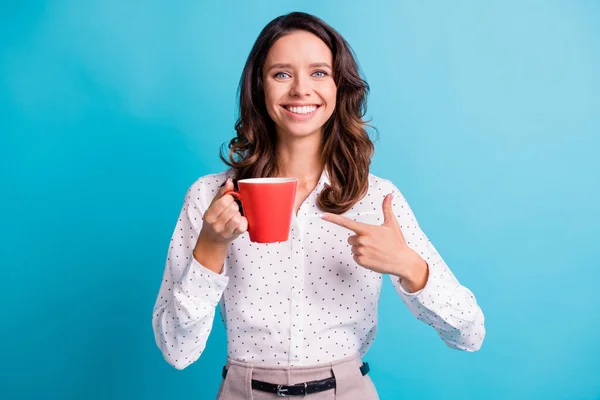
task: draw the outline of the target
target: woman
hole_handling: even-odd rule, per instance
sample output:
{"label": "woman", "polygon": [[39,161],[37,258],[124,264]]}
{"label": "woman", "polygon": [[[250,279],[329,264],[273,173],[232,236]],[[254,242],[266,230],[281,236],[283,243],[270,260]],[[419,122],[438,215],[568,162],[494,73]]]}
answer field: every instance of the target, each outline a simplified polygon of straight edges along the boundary
{"label": "woman", "polygon": [[[231,169],[199,178],[189,189],[171,241],[164,276],[153,314],[153,325],[156,341],[166,360],[180,370],[197,360],[206,345],[217,304],[227,329],[228,356],[218,397],[224,399],[269,399],[284,395],[308,395],[313,399],[377,399],[377,392],[362,361],[376,334],[377,308],[383,274],[389,275],[401,299],[418,319],[432,326],[449,347],[469,351],[479,350],[485,334],[483,314],[471,292],[459,283],[420,228],[402,193],[390,181],[368,173],[373,147],[363,122],[368,86],[359,74],[357,64],[347,43],[336,31],[316,17],[302,13],[291,13],[272,20],[261,32],[248,57],[240,83],[240,117],[236,124],[237,136],[229,144],[228,159],[221,158]],[[293,177],[299,180],[289,241],[260,245],[249,241],[246,220],[238,203],[228,193],[238,180],[253,177]]]}

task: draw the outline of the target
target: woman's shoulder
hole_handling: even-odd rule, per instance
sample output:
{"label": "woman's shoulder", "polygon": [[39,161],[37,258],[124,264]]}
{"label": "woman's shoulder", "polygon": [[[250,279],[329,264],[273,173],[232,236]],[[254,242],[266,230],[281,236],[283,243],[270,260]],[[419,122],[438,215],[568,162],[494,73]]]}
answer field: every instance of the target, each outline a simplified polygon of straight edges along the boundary
{"label": "woman's shoulder", "polygon": [[206,196],[212,199],[216,195],[218,191],[228,178],[234,176],[234,171],[230,168],[219,172],[206,174],[198,177],[188,188],[188,194],[194,193],[204,197]]}
{"label": "woman's shoulder", "polygon": [[194,185],[207,186],[211,186],[216,184],[220,186],[223,183],[230,177],[234,177],[234,171],[230,168],[219,172],[203,175],[197,178],[193,184]]}
{"label": "woman's shoulder", "polygon": [[369,173],[369,190],[386,192],[386,194],[390,192],[401,192],[398,188],[391,180],[384,177],[378,176],[370,172]]}

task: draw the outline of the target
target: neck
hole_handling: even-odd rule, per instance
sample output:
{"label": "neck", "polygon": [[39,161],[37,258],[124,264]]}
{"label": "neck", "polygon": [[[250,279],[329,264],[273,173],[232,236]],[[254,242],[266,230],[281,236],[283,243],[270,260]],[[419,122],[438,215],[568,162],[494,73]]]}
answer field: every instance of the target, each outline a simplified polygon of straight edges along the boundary
{"label": "neck", "polygon": [[279,173],[279,177],[286,177],[297,178],[299,186],[307,186],[314,185],[318,182],[324,167],[324,164],[321,159],[321,134],[314,134],[303,137],[292,137],[289,135],[279,135],[277,149]]}

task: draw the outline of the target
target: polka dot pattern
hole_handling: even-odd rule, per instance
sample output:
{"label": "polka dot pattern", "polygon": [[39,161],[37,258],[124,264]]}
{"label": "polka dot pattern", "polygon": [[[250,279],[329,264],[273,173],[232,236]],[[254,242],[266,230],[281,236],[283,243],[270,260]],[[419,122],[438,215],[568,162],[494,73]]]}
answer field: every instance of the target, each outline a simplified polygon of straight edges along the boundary
{"label": "polka dot pattern", "polygon": [[[166,360],[180,370],[198,359],[202,352],[211,329],[217,306],[227,331],[228,355],[235,360],[257,364],[282,365],[312,365],[327,362],[357,354],[364,356],[374,340],[377,328],[378,306],[383,276],[355,263],[347,239],[351,231],[323,220],[318,217],[317,197],[329,182],[326,170],[293,219],[288,241],[268,244],[251,243],[246,232],[231,243],[221,275],[202,267],[191,255],[201,227],[203,214],[221,186],[234,172],[227,170],[221,173],[202,176],[189,189],[171,240],[163,278],[153,313],[153,327],[156,341]],[[369,192],[343,216],[370,224],[383,224],[382,201],[386,194],[394,192],[393,208],[408,243],[429,264],[430,276],[426,285],[420,292],[408,293],[397,277],[389,276],[402,300],[419,320],[432,326],[449,347],[471,351],[478,350],[485,334],[483,315],[472,293],[458,282],[420,228],[407,202],[398,189],[388,180],[369,174]]]}

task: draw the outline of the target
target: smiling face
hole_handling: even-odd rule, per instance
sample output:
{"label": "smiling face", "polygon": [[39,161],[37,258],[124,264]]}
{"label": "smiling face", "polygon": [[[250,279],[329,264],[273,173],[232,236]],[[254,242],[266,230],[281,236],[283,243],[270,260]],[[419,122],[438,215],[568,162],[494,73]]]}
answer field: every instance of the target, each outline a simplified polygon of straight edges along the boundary
{"label": "smiling face", "polygon": [[332,73],[333,57],[331,52],[327,45],[314,34],[304,31],[297,31],[279,38],[269,50],[263,68],[263,75],[265,102],[268,113],[276,125],[278,135],[288,135],[299,137],[315,134],[322,134],[322,127],[332,115],[336,104],[336,88]]}

